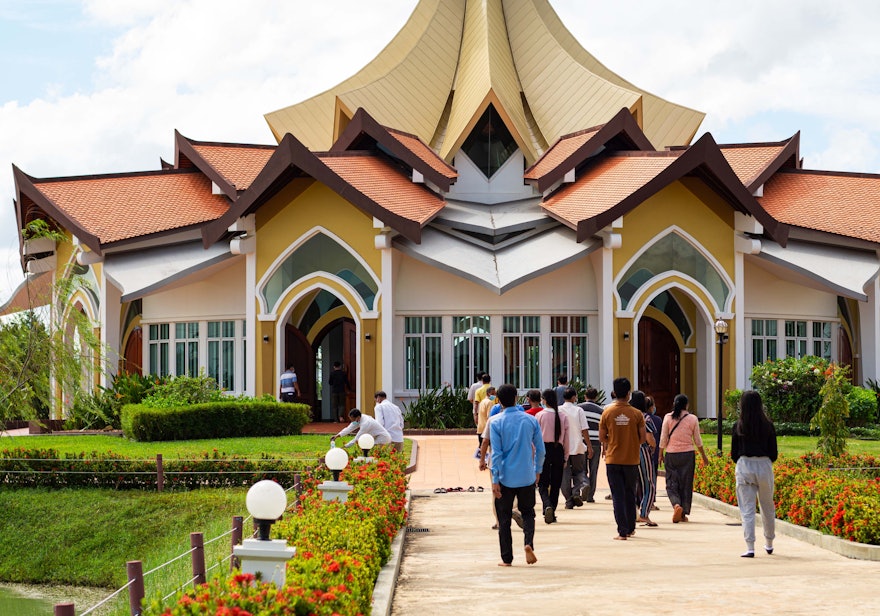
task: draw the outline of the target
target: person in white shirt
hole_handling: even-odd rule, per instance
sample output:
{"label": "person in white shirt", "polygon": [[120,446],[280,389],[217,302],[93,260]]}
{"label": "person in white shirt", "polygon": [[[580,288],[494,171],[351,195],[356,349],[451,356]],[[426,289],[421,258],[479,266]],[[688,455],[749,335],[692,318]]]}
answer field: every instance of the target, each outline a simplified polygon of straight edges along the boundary
{"label": "person in white shirt", "polygon": [[569,428],[568,432],[569,438],[568,457],[564,469],[561,490],[564,497],[566,509],[582,506],[587,496],[589,485],[586,473],[586,459],[594,454],[589,434],[589,427],[585,411],[576,405],[577,393],[573,387],[567,387],[564,391],[564,403],[559,407],[559,411],[568,417]]}
{"label": "person in white shirt", "polygon": [[400,408],[388,400],[385,392],[381,390],[375,393],[375,399],[376,405],[374,408],[375,419],[386,429],[390,436],[393,449],[397,451],[403,451],[403,431],[404,423],[403,414]]}
{"label": "person in white shirt", "polygon": [[357,442],[358,438],[365,434],[370,434],[374,439],[375,445],[387,445],[391,444],[391,438],[388,432],[377,420],[370,416],[362,414],[360,410],[355,408],[349,411],[349,417],[352,421],[348,426],[330,438],[331,441],[337,438],[351,434],[356,432],[354,438],[343,446],[346,448]]}

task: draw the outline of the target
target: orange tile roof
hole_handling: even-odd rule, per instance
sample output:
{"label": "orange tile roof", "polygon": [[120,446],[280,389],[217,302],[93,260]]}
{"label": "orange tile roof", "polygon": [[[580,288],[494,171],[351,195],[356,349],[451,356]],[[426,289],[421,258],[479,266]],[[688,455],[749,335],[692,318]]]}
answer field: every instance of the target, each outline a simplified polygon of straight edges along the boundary
{"label": "orange tile roof", "polygon": [[239,191],[247,189],[262,169],[275,150],[275,147],[264,147],[241,145],[221,144],[208,144],[191,142],[193,149],[200,155]]}
{"label": "orange tile roof", "polygon": [[812,171],[779,172],[765,183],[764,196],[758,199],[763,208],[776,220],[794,226],[880,243],[880,175],[818,172]]}
{"label": "orange tile roof", "polygon": [[536,163],[526,170],[524,176],[525,180],[537,180],[553,170],[599,132],[602,126],[591,129],[563,136],[546,151]]}
{"label": "orange tile roof", "polygon": [[378,156],[358,153],[346,153],[342,155],[317,154],[322,162],[345,181],[383,208],[394,214],[422,225],[426,223],[444,207],[445,202],[423,186],[414,183]]}
{"label": "orange tile roof", "polygon": [[438,173],[450,179],[454,179],[458,177],[458,173],[453,167],[449,165],[432,149],[418,137],[389,127],[384,127],[393,137]]}
{"label": "orange tile roof", "polygon": [[96,176],[66,179],[34,180],[35,187],[88,233],[95,235],[104,244],[203,223],[220,217],[230,207],[226,197],[212,194],[211,181],[198,171],[154,172],[143,174]]}
{"label": "orange tile roof", "polygon": [[780,154],[787,144],[775,144],[748,146],[731,146],[725,145],[719,146],[725,158],[744,185],[748,187]]}
{"label": "orange tile roof", "polygon": [[590,168],[574,183],[566,186],[551,196],[542,204],[545,209],[556,217],[573,225],[602,213],[619,203],[659,174],[676,160],[679,153],[664,152],[659,155],[647,154],[636,156],[610,156],[600,161]]}

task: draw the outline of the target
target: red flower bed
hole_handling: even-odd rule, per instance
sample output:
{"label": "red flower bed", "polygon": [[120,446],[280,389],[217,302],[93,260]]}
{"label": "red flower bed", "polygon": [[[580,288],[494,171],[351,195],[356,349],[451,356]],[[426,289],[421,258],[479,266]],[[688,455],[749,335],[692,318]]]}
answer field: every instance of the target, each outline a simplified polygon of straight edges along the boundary
{"label": "red flower bed", "polygon": [[378,460],[371,464],[348,466],[339,478],[354,485],[345,504],[323,500],[317,485],[330,477],[326,469],[304,480],[304,490],[298,505],[293,504],[272,530],[273,538],[283,538],[298,551],[287,566],[286,586],[279,589],[241,574],[216,579],[196,589],[179,594],[173,605],[153,603],[153,611],[168,616],[212,615],[261,616],[312,614],[319,616],[369,614],[373,588],[380,569],[389,557],[391,541],[405,521],[406,462],[403,456],[384,448],[373,456]]}
{"label": "red flower bed", "polygon": [[[831,458],[814,453],[796,458],[781,457],[774,465],[776,516],[780,519],[852,541],[876,545],[880,544],[880,459],[870,456],[857,456],[847,455]],[[736,506],[735,465],[729,457],[710,457],[710,463],[697,469],[694,491]]]}

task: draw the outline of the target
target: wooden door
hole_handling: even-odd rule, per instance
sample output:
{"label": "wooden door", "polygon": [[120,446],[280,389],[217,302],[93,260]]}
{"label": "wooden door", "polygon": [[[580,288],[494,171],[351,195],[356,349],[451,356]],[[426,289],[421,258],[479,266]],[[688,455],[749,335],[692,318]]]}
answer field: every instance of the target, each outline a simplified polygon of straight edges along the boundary
{"label": "wooden door", "polygon": [[142,327],[136,327],[131,333],[126,343],[122,364],[122,371],[129,374],[143,374],[141,365],[142,361]]}
{"label": "wooden door", "polygon": [[285,330],[285,357],[284,365],[279,370],[283,370],[292,364],[294,366],[301,395],[300,400],[316,409],[315,353],[304,334],[297,328],[287,323]]}
{"label": "wooden door", "polygon": [[662,416],[671,411],[673,399],[680,391],[679,367],[680,363],[680,352],[674,336],[660,322],[648,317],[642,317],[638,329],[638,388],[654,398],[657,414]]}
{"label": "wooden door", "polygon": [[850,381],[854,383],[859,382],[856,373],[856,367],[853,361],[854,360],[852,348],[849,337],[843,327],[838,327],[838,360],[841,365],[847,365],[851,367],[850,376]]}
{"label": "wooden door", "polygon": [[357,336],[356,327],[353,321],[346,319],[342,321],[342,361],[344,369],[347,371],[349,384],[351,388],[347,394],[346,399],[346,409],[356,408],[356,389],[358,385],[357,354]]}

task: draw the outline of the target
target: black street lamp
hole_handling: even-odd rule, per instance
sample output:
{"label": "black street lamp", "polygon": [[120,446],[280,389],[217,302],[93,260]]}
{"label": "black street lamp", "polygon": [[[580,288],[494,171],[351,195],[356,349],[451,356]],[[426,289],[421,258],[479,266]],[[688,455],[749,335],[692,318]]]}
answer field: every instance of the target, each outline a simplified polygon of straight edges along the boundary
{"label": "black street lamp", "polygon": [[721,455],[722,451],[722,428],[723,406],[723,346],[727,339],[727,333],[729,329],[729,323],[723,319],[718,318],[714,325],[714,329],[718,337],[719,358],[718,365],[718,400],[717,423],[717,446],[718,454]]}

